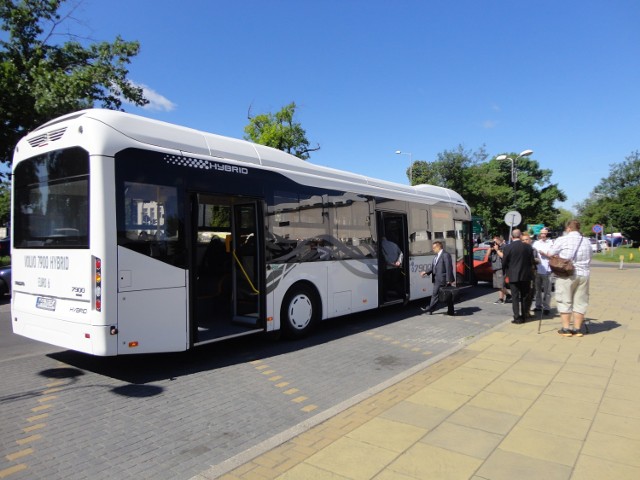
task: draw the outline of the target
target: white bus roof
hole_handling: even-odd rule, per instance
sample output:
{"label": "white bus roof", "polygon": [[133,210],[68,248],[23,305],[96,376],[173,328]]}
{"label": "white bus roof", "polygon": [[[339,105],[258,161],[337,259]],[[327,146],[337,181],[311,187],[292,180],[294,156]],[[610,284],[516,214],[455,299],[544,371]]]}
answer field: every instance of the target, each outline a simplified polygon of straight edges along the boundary
{"label": "white bus roof", "polygon": [[383,195],[393,192],[392,198],[407,200],[438,201],[457,204],[468,209],[468,205],[457,192],[443,187],[423,184],[414,186],[404,185],[314,164],[273,148],[238,139],[222,136],[114,110],[100,109],[89,109],[62,116],[44,124],[25,138],[30,138],[61,122],[86,119],[91,119],[107,125],[133,140],[145,144],[167,149],[179,150],[184,155],[208,156],[266,167],[294,177],[297,182],[310,185],[321,184],[323,188],[345,189],[345,183],[350,188],[346,190],[357,193]]}

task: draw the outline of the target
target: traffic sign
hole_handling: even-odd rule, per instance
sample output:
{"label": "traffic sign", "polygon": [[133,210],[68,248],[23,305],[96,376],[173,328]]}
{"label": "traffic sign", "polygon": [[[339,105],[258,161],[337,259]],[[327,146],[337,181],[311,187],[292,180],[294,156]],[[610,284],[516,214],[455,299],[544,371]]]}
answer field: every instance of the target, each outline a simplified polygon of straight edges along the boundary
{"label": "traffic sign", "polygon": [[597,234],[602,233],[603,229],[602,225],[596,224],[592,227],[592,231]]}
{"label": "traffic sign", "polygon": [[534,235],[538,235],[543,228],[545,228],[544,224],[528,224],[527,226],[527,230],[531,231]]}
{"label": "traffic sign", "polygon": [[521,223],[522,219],[522,218],[521,214],[517,211],[510,211],[505,215],[504,220],[505,222],[508,226],[513,227],[517,226]]}

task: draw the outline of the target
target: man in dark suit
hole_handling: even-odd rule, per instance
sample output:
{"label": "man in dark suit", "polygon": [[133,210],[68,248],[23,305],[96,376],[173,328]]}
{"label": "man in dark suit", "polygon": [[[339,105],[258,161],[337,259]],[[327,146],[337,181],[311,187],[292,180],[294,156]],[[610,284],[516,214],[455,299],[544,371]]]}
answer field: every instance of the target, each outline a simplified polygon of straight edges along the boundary
{"label": "man in dark suit", "polygon": [[533,248],[528,244],[520,240],[522,234],[519,229],[512,230],[512,241],[504,248],[503,255],[503,269],[511,287],[512,298],[513,318],[512,323],[519,324],[524,323],[530,316],[527,306],[526,299],[529,293],[533,276],[533,271],[535,264],[535,260]]}
{"label": "man in dark suit", "polygon": [[[443,286],[455,285],[455,280],[451,255],[444,250],[443,242],[436,240],[433,244],[433,250],[436,254],[431,265],[424,271],[420,272],[421,276],[432,275],[433,289],[430,305],[420,309],[430,315],[436,308],[439,301],[439,293]],[[447,306],[448,308],[447,315],[454,315],[453,297],[449,296],[447,300]]]}

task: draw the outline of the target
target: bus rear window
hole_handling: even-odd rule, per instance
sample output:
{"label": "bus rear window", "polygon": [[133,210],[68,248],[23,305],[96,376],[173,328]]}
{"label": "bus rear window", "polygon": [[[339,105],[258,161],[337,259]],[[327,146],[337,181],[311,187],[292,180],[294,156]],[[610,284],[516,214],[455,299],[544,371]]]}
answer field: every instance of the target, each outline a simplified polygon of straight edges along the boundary
{"label": "bus rear window", "polygon": [[16,167],[14,174],[14,209],[13,242],[15,248],[89,248],[89,157],[86,151],[77,147],[60,150],[37,156],[20,162]]}

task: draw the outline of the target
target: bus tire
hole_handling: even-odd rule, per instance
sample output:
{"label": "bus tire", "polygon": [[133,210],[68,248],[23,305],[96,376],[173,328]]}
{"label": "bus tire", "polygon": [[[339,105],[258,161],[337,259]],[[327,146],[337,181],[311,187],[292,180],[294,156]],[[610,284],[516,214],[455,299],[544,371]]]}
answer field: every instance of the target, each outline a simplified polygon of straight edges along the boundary
{"label": "bus tire", "polygon": [[312,286],[303,283],[299,283],[292,286],[287,292],[283,300],[281,308],[281,328],[285,337],[291,339],[301,338],[309,334],[316,323],[320,313],[320,305],[316,291]]}

